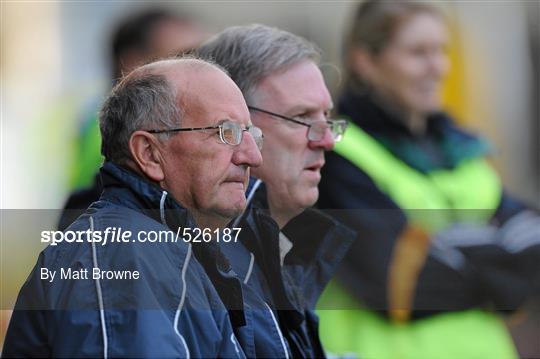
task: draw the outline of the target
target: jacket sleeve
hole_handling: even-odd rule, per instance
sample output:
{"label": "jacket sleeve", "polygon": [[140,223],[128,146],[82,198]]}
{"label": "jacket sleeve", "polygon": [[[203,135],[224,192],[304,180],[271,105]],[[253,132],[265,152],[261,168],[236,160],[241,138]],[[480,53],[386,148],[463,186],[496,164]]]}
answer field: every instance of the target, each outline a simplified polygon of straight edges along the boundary
{"label": "jacket sleeve", "polygon": [[[103,281],[102,301],[105,303],[103,311],[99,311],[98,294],[93,280],[65,280],[61,281],[57,278],[51,283],[40,278],[40,268],[52,268],[50,259],[46,260],[42,252],[35,267],[20,291],[8,329],[3,348],[2,357],[142,357],[178,357],[219,356],[229,358],[244,358],[243,352],[234,339],[232,328],[226,309],[183,311],[178,323],[178,331],[174,327],[175,309],[161,308],[148,302],[150,295],[141,292],[136,296],[132,296],[129,292],[130,285],[120,288],[117,282],[108,285]],[[147,283],[142,281],[136,285],[139,289],[147,287]],[[129,299],[135,300],[130,304],[124,301]],[[206,341],[203,334],[208,336]]]}
{"label": "jacket sleeve", "polygon": [[517,199],[510,195],[503,189],[498,207],[492,218],[491,222],[498,226],[504,225],[509,219],[523,211],[528,210],[537,211],[539,210],[534,208]]}
{"label": "jacket sleeve", "polygon": [[[2,357],[97,357],[103,355],[103,349],[101,331],[98,311],[88,309],[87,304],[95,301],[94,297],[90,295],[87,302],[78,309],[64,301],[51,301],[49,292],[57,290],[58,283],[62,282],[57,278],[52,282],[41,278],[41,268],[53,268],[51,264],[53,262],[45,250],[40,255],[36,265],[21,289],[8,327],[3,348]],[[77,285],[84,281],[73,281],[77,284],[72,288],[77,290]]]}
{"label": "jacket sleeve", "polygon": [[540,227],[540,216],[535,211],[521,211],[511,217],[500,227],[491,226],[479,227],[469,227],[463,226],[451,228],[439,234],[435,240],[436,247],[439,252],[439,258],[458,270],[466,270],[473,273],[477,289],[481,292],[485,302],[492,304],[497,310],[510,311],[515,310],[526,300],[532,296],[540,293]]}

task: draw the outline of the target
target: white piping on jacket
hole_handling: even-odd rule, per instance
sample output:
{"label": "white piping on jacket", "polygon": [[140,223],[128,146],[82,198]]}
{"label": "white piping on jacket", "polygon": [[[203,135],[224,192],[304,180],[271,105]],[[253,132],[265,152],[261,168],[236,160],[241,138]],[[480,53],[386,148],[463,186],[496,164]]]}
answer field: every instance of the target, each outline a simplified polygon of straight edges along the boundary
{"label": "white piping on jacket", "polygon": [[238,355],[238,357],[242,357],[240,355],[239,345],[234,333],[231,333],[230,337],[230,341],[233,343],[235,350]]}
{"label": "white piping on jacket", "polygon": [[[258,179],[257,179],[249,193],[246,199],[246,209],[247,207],[253,198],[257,189],[259,188],[262,183],[262,180]],[[231,226],[232,228],[236,227],[242,218],[244,214],[240,214],[235,220]]]}
{"label": "white piping on jacket", "polygon": [[184,304],[187,287],[185,277],[188,266],[191,256],[192,250],[192,246],[190,242],[188,245],[188,249],[182,270],[181,275],[183,286],[181,297],[175,316],[174,321],[174,329],[176,333],[182,342],[185,348],[186,354],[186,359],[190,359],[190,352],[186,342],[184,338],[181,334],[178,329],[178,323],[181,312]]}
{"label": "white piping on jacket", "polygon": [[266,306],[269,311],[280,338],[281,343],[285,354],[284,358],[289,359],[289,354],[283,336],[273,312],[266,302],[264,302]]}
{"label": "white piping on jacket", "polygon": [[246,201],[248,205],[251,201],[256,191],[262,183],[262,181],[261,179],[257,179],[252,188],[249,194]]}
{"label": "white piping on jacket", "polygon": [[[266,306],[270,313],[272,319],[277,330],[283,350],[285,355],[284,358],[289,359],[289,353],[287,349],[283,335],[275,317],[273,312],[269,306],[265,301],[265,306]],[[263,180],[257,179],[252,188],[247,198],[247,203],[246,208],[253,198],[257,189],[259,188]],[[244,278],[244,283],[247,283],[251,275],[254,263],[254,257],[253,253],[249,253],[251,254],[250,266],[249,264],[248,272],[245,279]],[[239,222],[242,216],[239,216],[235,221],[233,227],[235,227]]]}
{"label": "white piping on jacket", "polygon": [[[246,208],[252,200],[254,196],[256,191],[260,186],[262,184],[262,180],[258,179],[257,179],[254,184],[249,193],[246,200]],[[243,282],[245,285],[248,282],[252,273],[253,268],[255,259],[254,254],[250,252],[250,263]],[[243,216],[243,214],[236,218],[231,227],[233,228],[237,226]]]}
{"label": "white piping on jacket", "polygon": [[245,285],[248,282],[252,273],[253,268],[255,259],[254,254],[250,252],[250,262],[246,276],[243,282]]}
{"label": "white piping on jacket", "polygon": [[163,191],[162,194],[160,201],[160,217],[162,224],[167,225],[166,222],[164,207],[165,200],[168,194],[166,191]]}
{"label": "white piping on jacket", "polygon": [[[186,359],[190,359],[190,352],[184,337],[181,334],[178,329],[178,325],[179,319],[185,300],[187,286],[185,277],[189,263],[191,257],[192,249],[191,243],[188,244],[188,250],[184,262],[181,273],[182,286],[182,291],[180,301],[176,311],[173,325],[175,332],[180,339],[184,347],[186,354]],[[168,194],[166,191],[163,191],[160,201],[160,216],[162,224],[167,225],[165,215],[164,203]]]}
{"label": "white piping on jacket", "polygon": [[[105,320],[104,306],[101,286],[99,276],[95,280],[96,285],[96,289],[98,298],[98,304],[99,308],[101,325],[103,341],[103,358],[107,359],[108,355],[108,338],[106,325]],[[91,244],[92,249],[92,253],[93,267],[98,269],[96,245],[94,241],[92,241]],[[89,217],[90,223],[90,231],[93,232],[94,230],[94,224],[93,217],[91,216]]]}

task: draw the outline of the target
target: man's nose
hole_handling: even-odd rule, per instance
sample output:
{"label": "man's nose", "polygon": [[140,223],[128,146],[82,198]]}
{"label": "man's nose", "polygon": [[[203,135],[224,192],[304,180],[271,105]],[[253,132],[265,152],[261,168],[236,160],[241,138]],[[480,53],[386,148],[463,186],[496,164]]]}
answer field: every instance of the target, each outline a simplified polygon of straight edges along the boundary
{"label": "man's nose", "polygon": [[235,149],[232,160],[234,164],[239,165],[245,165],[251,167],[259,167],[262,163],[262,155],[258,147],[254,138],[249,132],[245,131],[243,134],[242,139],[239,145]]}
{"label": "man's nose", "polygon": [[308,147],[313,150],[318,149],[323,149],[324,151],[328,151],[332,150],[335,144],[334,136],[333,135],[331,131],[330,127],[327,127],[321,140],[315,141],[308,141]]}

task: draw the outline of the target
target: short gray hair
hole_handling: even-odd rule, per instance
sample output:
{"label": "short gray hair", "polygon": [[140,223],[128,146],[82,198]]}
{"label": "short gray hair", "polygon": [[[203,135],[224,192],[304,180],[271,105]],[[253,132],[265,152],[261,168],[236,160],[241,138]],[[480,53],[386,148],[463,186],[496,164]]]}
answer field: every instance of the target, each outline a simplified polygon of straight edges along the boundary
{"label": "short gray hair", "polygon": [[229,27],[206,42],[199,48],[198,54],[201,58],[213,61],[226,69],[232,79],[238,85],[249,105],[253,99],[254,92],[260,80],[274,72],[281,71],[303,60],[310,60],[318,64],[321,56],[321,51],[316,45],[299,36],[279,29],[258,24]]}
{"label": "short gray hair", "polygon": [[136,130],[170,128],[177,126],[183,114],[176,102],[176,91],[163,74],[144,73],[140,74],[132,73],[115,86],[102,107],[99,118],[102,141],[101,151],[106,160],[122,163],[132,158],[129,148],[129,139]]}

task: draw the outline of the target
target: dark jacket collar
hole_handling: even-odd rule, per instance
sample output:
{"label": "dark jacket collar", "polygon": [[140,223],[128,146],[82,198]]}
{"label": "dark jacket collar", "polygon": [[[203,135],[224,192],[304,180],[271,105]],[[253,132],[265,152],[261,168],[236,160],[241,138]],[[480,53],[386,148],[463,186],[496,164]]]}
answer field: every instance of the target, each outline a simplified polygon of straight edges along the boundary
{"label": "dark jacket collar", "polygon": [[[146,180],[127,168],[118,165],[112,162],[106,162],[100,170],[104,191],[101,198],[141,212],[175,231],[180,227],[187,228],[196,228],[197,226],[190,212],[181,205],[169,194],[157,185]],[[246,325],[243,310],[243,299],[241,285],[238,279],[232,271],[229,262],[221,252],[216,243],[193,243],[193,251],[198,261],[202,265],[217,291],[226,308],[228,309],[233,325],[238,326]]]}
{"label": "dark jacket collar", "polygon": [[196,227],[195,222],[189,211],[181,205],[166,191],[127,168],[111,162],[105,162],[100,171],[101,179],[104,189],[102,197],[126,207],[143,212],[146,215],[166,225],[174,231],[179,227]]}
{"label": "dark jacket collar", "polygon": [[272,297],[274,309],[281,311],[285,311],[290,314],[286,320],[296,328],[304,319],[302,308],[302,303],[294,302],[287,291],[285,287],[281,269],[279,243],[279,228],[275,221],[271,218],[266,210],[256,207],[250,206],[243,217],[243,222],[242,226],[244,231],[240,237],[241,242],[248,250],[254,254],[256,260],[268,283]]}
{"label": "dark jacket collar", "polygon": [[348,87],[338,102],[338,112],[360,127],[370,135],[375,138],[394,155],[412,167],[422,172],[427,172],[438,169],[452,169],[464,160],[484,156],[491,152],[491,147],[488,142],[455,126],[454,121],[444,112],[435,112],[428,116],[426,131],[420,135],[413,134],[405,125],[399,114],[393,110],[371,91],[367,90],[361,92],[352,87]]}
{"label": "dark jacket collar", "polygon": [[294,357],[325,357],[318,334],[318,323],[314,310],[320,294],[333,275],[337,266],[356,237],[352,231],[317,210],[311,208],[289,221],[282,231],[294,245],[285,258],[283,268],[280,262],[279,235],[280,231],[278,224],[269,216],[266,187],[260,182],[249,204],[243,227],[247,235],[241,237],[244,246],[252,252],[270,287],[275,309],[278,309],[279,322],[286,328],[285,332]]}
{"label": "dark jacket collar", "polygon": [[[260,183],[243,217],[244,221],[251,233],[241,237],[243,244],[253,253],[261,269],[269,280],[275,303],[277,309],[289,311],[287,320],[297,324],[304,319],[304,311],[313,309],[320,294],[333,272],[321,277],[319,283],[294,283],[298,287],[292,288],[303,292],[287,291],[283,284],[284,280],[280,260],[279,237],[280,230],[276,222],[271,218],[268,210],[267,191],[264,183]],[[281,231],[293,242],[293,247],[285,259],[284,265],[309,268],[321,259],[321,255],[333,244],[341,248],[337,251],[333,251],[338,257],[328,259],[327,268],[331,268],[340,261],[356,236],[350,229],[315,208],[308,208],[289,222]],[[305,289],[310,287],[310,293],[306,296]]]}
{"label": "dark jacket collar", "polygon": [[[390,106],[374,92],[368,89],[358,90],[350,85],[339,99],[337,109],[339,114],[349,117],[351,121],[373,136],[382,135],[404,136],[415,137],[416,135],[405,125],[405,121],[400,113],[395,109]],[[434,112],[428,116],[427,121],[426,136],[435,135],[446,124],[453,121],[447,115],[442,112]]]}

